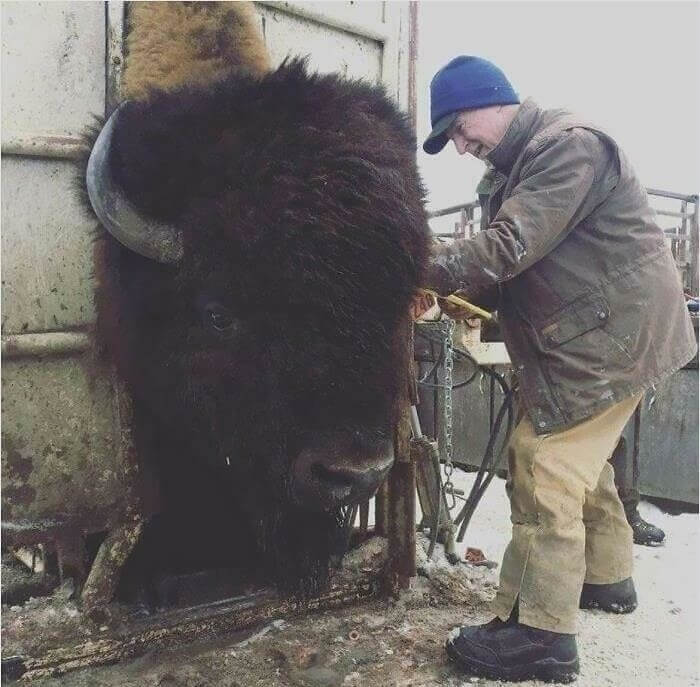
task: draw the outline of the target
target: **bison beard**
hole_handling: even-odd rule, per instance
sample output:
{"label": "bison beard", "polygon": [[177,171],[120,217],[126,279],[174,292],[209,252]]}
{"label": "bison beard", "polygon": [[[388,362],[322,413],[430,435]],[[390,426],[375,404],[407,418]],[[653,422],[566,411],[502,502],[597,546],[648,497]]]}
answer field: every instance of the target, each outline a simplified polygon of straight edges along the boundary
{"label": "bison beard", "polygon": [[[146,101],[126,103],[120,113],[111,144],[110,171],[124,194],[143,216],[175,226],[182,234],[183,258],[175,264],[159,264],[126,249],[108,236],[97,247],[97,335],[102,353],[116,365],[134,400],[134,438],[140,457],[156,474],[164,505],[140,548],[185,569],[242,563],[254,549],[263,556],[253,564],[256,579],[274,580],[283,589],[306,595],[316,592],[327,582],[330,562],[344,547],[340,505],[367,496],[355,483],[369,484],[365,474],[385,475],[392,435],[409,359],[407,340],[409,306],[426,266],[429,240],[422,187],[414,161],[415,141],[406,120],[380,89],[362,82],[309,74],[304,62],[295,60],[260,78],[233,73],[212,85],[151,93]],[[299,491],[299,461],[318,455],[303,483]]]}

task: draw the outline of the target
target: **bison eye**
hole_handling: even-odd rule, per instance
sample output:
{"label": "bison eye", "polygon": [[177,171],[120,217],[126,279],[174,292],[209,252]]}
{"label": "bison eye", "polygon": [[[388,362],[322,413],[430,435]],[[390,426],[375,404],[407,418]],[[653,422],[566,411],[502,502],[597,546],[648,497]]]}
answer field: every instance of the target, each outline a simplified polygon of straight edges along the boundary
{"label": "bison eye", "polygon": [[229,333],[236,329],[237,321],[229,310],[224,306],[218,303],[208,303],[204,308],[204,321],[205,325],[211,327],[217,331],[223,333]]}

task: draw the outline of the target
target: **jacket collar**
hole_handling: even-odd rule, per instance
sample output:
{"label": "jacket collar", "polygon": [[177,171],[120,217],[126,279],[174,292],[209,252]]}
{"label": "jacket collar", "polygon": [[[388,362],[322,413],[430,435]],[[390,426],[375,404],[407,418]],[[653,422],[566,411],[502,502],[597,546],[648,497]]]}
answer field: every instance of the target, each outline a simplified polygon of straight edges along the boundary
{"label": "jacket collar", "polygon": [[542,110],[537,105],[530,97],[522,103],[500,142],[496,145],[486,157],[489,162],[500,172],[509,172],[515,161],[525,145],[531,137],[532,131]]}

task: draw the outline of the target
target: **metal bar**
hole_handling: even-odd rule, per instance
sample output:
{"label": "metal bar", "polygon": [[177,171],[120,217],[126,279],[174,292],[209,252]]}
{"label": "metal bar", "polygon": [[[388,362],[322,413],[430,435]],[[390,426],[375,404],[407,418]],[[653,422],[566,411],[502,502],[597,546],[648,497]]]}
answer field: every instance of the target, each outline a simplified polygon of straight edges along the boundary
{"label": "metal bar", "polygon": [[638,490],[639,486],[639,479],[640,475],[639,468],[640,442],[641,419],[642,399],[634,410],[633,439],[632,462],[632,483],[633,489]]}
{"label": "metal bar", "polygon": [[414,0],[410,0],[409,5],[408,58],[408,108],[409,120],[414,134],[417,128],[417,96],[416,73],[418,54],[418,3]]}
{"label": "metal bar", "polygon": [[647,194],[680,200],[684,200],[689,202],[698,203],[698,194],[694,194],[690,195],[671,192],[650,188],[646,188]]}
{"label": "metal bar", "polygon": [[7,137],[2,142],[1,149],[2,155],[9,155],[63,159],[76,159],[84,150],[85,145],[82,139],[76,136],[68,136],[33,134],[26,133]]}
{"label": "metal bar", "polygon": [[[683,287],[687,289],[688,285],[689,276],[686,268],[687,264],[686,257],[686,244],[685,242],[688,237],[688,221],[685,217],[681,223],[681,225],[678,229],[678,236],[679,242],[677,245],[679,267],[682,271],[682,277]],[[687,209],[687,201],[681,201],[681,212],[685,213]]]}
{"label": "metal bar", "polygon": [[[435,232],[431,235],[435,237],[451,238],[455,238],[455,234],[460,234],[460,223],[456,222],[455,225],[455,230],[452,232]],[[467,221],[464,226],[466,227],[470,227],[479,225],[479,222],[475,220],[476,221]]]}
{"label": "metal bar", "polygon": [[[694,213],[679,211],[681,212],[658,209],[655,209],[655,213],[658,215],[673,217],[675,217],[683,219],[687,219],[692,217]],[[683,201],[684,205],[687,201]]]}
{"label": "metal bar", "polygon": [[692,235],[680,235],[676,233],[676,229],[664,229],[664,235],[669,238],[673,238],[674,240],[682,242],[692,241]]}
{"label": "metal bar", "polygon": [[202,636],[229,636],[233,633],[276,618],[293,617],[312,612],[340,608],[376,596],[379,590],[376,577],[365,574],[361,580],[341,584],[321,596],[306,601],[280,598],[270,592],[261,592],[241,600],[232,600],[228,605],[212,604],[198,613],[187,609],[166,614],[138,623],[125,631],[117,630],[115,636],[102,635],[98,641],[90,640],[72,646],[46,650],[42,655],[11,657],[21,664],[17,673],[25,681],[62,675],[75,669],[105,665],[129,658],[133,658],[158,649],[186,646]]}
{"label": "metal bar", "polygon": [[390,38],[385,26],[375,22],[363,24],[344,19],[326,16],[320,12],[288,2],[279,2],[271,0],[258,0],[257,4],[310,20],[323,25],[339,29],[351,34],[356,35],[383,43],[387,42]]}
{"label": "metal bar", "polygon": [[478,208],[478,202],[471,202],[469,203],[464,203],[452,206],[439,210],[428,212],[428,218],[435,218],[455,213],[464,209],[467,209],[471,207]]}
{"label": "metal bar", "polygon": [[8,335],[2,337],[2,357],[10,359],[43,355],[63,355],[83,352],[92,348],[91,338],[88,334],[80,332],[52,332],[46,333]]}
{"label": "metal bar", "polygon": [[124,55],[123,48],[125,17],[125,3],[121,0],[111,0],[105,3],[106,41],[105,64],[106,79],[105,90],[105,115],[109,115],[120,99],[122,73],[124,66]]}
{"label": "metal bar", "polygon": [[102,543],[90,570],[82,590],[81,599],[86,610],[89,611],[108,604],[114,596],[122,569],[129,555],[140,538],[143,526],[143,521],[137,517],[133,522],[126,523],[113,529]]}
{"label": "metal bar", "polygon": [[[455,213],[463,209],[474,208],[479,207],[479,203],[475,201],[472,202],[459,204],[442,209],[428,212],[428,218],[435,218]],[[676,199],[698,204],[698,195],[686,195],[650,189],[646,189],[648,194],[667,198]],[[662,210],[656,210],[657,214],[667,214],[669,216],[684,217],[683,213],[674,212]]]}
{"label": "metal bar", "polygon": [[699,244],[700,237],[699,233],[699,218],[698,205],[696,201],[695,206],[695,211],[691,222],[690,231],[690,289],[692,294],[697,295],[699,292]]}
{"label": "metal bar", "polygon": [[[401,400],[402,405],[399,417],[394,433],[394,452],[396,459],[388,479],[388,509],[389,513],[388,530],[388,542],[389,556],[387,586],[392,595],[409,587],[411,578],[416,576],[416,466],[415,457],[411,449],[411,437],[413,432],[411,420],[411,390],[414,378],[413,362],[414,356],[413,325],[407,322],[406,335],[409,342],[409,357],[405,373],[406,391]],[[416,413],[415,420],[419,431],[419,421]]]}
{"label": "metal bar", "polygon": [[364,541],[366,539],[368,531],[369,515],[369,501],[365,501],[360,504],[360,510],[359,508],[360,518],[359,527],[360,541]]}
{"label": "metal bar", "polygon": [[378,488],[375,497],[375,526],[374,531],[379,536],[387,536],[389,527],[388,520],[388,485],[386,481]]}
{"label": "metal bar", "polygon": [[388,479],[389,496],[388,500],[389,520],[388,525],[389,557],[387,585],[390,593],[395,594],[409,587],[411,578],[416,576],[415,502],[416,498],[416,467],[410,448],[410,437],[411,433],[408,407],[404,407],[395,435],[395,450],[396,460]]}

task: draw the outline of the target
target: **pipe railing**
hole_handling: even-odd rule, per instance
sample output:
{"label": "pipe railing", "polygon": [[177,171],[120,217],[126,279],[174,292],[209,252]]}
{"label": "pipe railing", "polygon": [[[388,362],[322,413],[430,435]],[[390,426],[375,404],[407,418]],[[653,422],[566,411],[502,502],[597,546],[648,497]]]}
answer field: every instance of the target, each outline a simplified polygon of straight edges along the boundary
{"label": "pipe railing", "polygon": [[[664,233],[670,244],[671,250],[682,278],[684,289],[694,295],[698,295],[698,261],[699,247],[698,213],[699,198],[698,194],[684,194],[651,188],[647,188],[647,194],[651,197],[680,201],[680,210],[655,209],[657,216],[671,217],[679,219],[679,226],[664,229]],[[433,232],[434,237],[447,238],[471,238],[479,229],[480,219],[475,216],[480,205],[478,201],[471,201],[428,212],[428,219],[440,218],[459,213],[459,220],[455,223],[453,232]]]}

